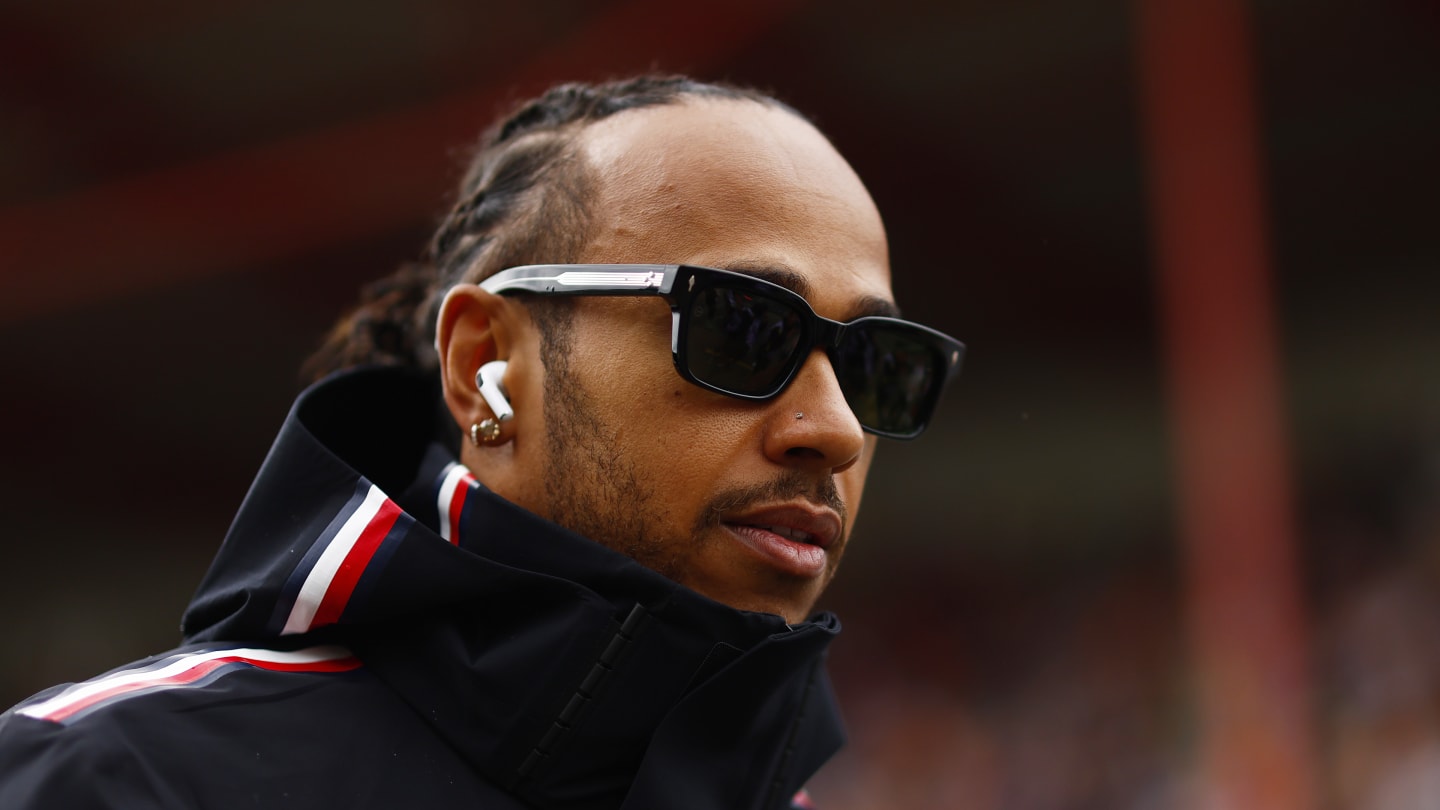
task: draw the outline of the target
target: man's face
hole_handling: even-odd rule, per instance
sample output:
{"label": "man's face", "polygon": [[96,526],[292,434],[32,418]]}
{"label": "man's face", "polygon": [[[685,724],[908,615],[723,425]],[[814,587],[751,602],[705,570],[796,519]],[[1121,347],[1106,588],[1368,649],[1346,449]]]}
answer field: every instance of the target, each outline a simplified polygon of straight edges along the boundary
{"label": "man's face", "polygon": [[[709,392],[684,381],[673,368],[670,349],[671,315],[662,298],[577,298],[568,358],[547,358],[545,389],[546,448],[541,480],[523,489],[527,508],[615,549],[717,601],[742,609],[777,613],[792,622],[804,619],[836,570],[855,519],[874,447],[846,403],[824,352],[813,352],[790,387],[770,402],[752,403]],[[739,270],[798,287],[818,314],[845,322],[878,300],[891,300],[885,234],[875,205],[852,170],[816,130],[789,113],[746,101],[691,100],[681,104],[624,113],[587,128],[579,142],[597,180],[596,227],[582,263],[681,263]]]}

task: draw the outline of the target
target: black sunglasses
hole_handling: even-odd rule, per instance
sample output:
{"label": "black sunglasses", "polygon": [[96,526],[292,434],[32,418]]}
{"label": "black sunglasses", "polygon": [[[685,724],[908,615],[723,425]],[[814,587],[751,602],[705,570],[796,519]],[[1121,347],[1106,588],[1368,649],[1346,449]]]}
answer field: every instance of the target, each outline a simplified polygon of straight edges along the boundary
{"label": "black sunglasses", "polygon": [[843,323],[818,316],[803,297],[784,287],[742,273],[685,265],[606,264],[514,266],[484,279],[479,286],[492,293],[521,291],[557,295],[659,295],[669,300],[672,312],[672,352],[676,370],[685,379],[704,388],[741,399],[766,400],[781,394],[816,347],[825,349],[847,402],[866,432],[905,440],[919,435],[928,423],[944,386],[958,374],[965,345],[936,330],[893,317],[869,316]]}

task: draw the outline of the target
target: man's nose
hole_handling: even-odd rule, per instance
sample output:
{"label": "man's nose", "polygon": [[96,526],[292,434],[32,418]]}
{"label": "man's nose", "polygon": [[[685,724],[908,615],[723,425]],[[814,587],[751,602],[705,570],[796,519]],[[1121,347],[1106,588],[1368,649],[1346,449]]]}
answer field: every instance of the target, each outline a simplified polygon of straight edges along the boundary
{"label": "man's nose", "polygon": [[860,457],[864,449],[865,435],[856,416],[846,401],[828,357],[822,350],[813,351],[785,391],[771,403],[770,424],[766,434],[765,452],[776,464],[826,471],[836,475],[852,466]]}

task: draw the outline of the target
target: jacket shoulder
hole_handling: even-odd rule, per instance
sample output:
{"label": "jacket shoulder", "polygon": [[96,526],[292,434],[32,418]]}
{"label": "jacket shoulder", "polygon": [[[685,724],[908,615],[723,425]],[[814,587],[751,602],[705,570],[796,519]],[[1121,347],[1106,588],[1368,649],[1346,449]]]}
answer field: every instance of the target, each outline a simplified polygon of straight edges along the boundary
{"label": "jacket shoulder", "polygon": [[194,806],[183,780],[175,780],[171,764],[195,758],[208,746],[200,717],[206,709],[240,702],[257,707],[299,689],[313,689],[323,678],[359,669],[361,663],[344,648],[330,646],[288,650],[213,645],[188,648],[146,659],[86,681],[47,690],[0,715],[0,807],[27,810],[31,808],[161,808]]}
{"label": "jacket shoulder", "polygon": [[0,716],[0,808],[7,810],[102,810],[176,810],[200,807],[219,810],[261,807],[383,809],[406,807],[520,810],[524,805],[466,761],[416,710],[344,648],[329,646],[287,650],[209,645],[181,649],[116,670],[91,680],[44,692]]}
{"label": "jacket shoulder", "polygon": [[16,810],[37,810],[63,807],[78,810],[97,810],[113,808],[136,808],[143,810],[168,806],[149,783],[147,770],[135,758],[136,752],[128,746],[122,736],[108,733],[71,733],[63,726],[12,712],[0,715],[0,807]]}

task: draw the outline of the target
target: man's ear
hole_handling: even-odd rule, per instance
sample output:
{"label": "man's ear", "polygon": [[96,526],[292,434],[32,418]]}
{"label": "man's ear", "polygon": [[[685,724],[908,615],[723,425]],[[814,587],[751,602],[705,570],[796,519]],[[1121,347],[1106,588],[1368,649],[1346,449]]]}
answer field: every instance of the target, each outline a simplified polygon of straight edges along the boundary
{"label": "man's ear", "polygon": [[514,348],[512,340],[519,328],[516,309],[511,303],[474,285],[462,284],[451,289],[441,304],[437,321],[436,346],[445,400],[449,411],[463,433],[471,425],[494,415],[480,393],[475,380],[480,366],[494,360],[508,360]]}

